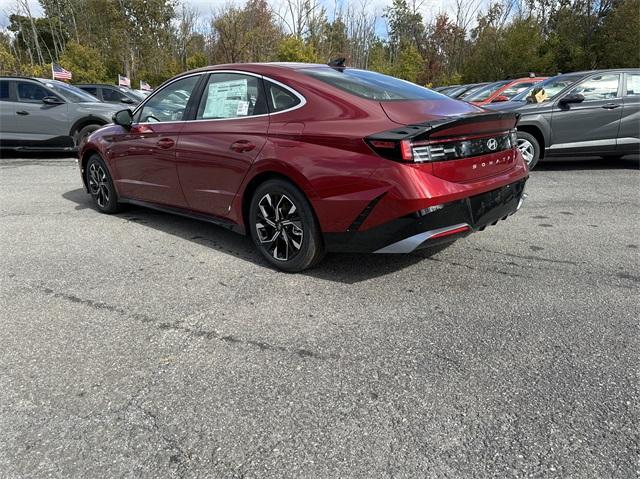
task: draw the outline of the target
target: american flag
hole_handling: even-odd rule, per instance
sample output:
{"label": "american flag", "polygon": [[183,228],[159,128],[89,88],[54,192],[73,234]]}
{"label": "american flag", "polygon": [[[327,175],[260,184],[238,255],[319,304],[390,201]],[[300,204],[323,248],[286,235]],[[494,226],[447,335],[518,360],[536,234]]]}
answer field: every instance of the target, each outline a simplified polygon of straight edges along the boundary
{"label": "american flag", "polygon": [[69,71],[60,66],[59,64],[53,63],[52,66],[52,73],[53,79],[70,80],[72,79],[72,73]]}
{"label": "american flag", "polygon": [[131,82],[129,78],[125,76],[118,75],[118,85],[121,86],[131,87]]}
{"label": "american flag", "polygon": [[151,86],[146,82],[141,80],[140,81],[140,88],[141,90],[150,91],[152,90]]}

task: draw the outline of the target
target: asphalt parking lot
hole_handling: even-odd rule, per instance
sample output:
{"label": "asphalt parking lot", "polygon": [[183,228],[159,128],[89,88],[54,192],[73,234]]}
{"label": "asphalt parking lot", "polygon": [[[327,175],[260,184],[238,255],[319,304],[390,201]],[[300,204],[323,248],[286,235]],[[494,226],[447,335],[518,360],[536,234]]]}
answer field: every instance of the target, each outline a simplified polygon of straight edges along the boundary
{"label": "asphalt parking lot", "polygon": [[271,270],[245,238],[204,223],[134,207],[114,217],[96,213],[82,189],[75,160],[59,158],[0,159],[0,274],[2,285],[0,348],[0,478],[232,477],[451,477],[530,477],[631,478],[640,475],[640,411],[639,398],[640,174],[636,158],[613,164],[604,160],[549,163],[532,172],[525,208],[505,222],[463,240],[430,259],[419,253],[407,256],[331,255],[315,270],[292,276]]}

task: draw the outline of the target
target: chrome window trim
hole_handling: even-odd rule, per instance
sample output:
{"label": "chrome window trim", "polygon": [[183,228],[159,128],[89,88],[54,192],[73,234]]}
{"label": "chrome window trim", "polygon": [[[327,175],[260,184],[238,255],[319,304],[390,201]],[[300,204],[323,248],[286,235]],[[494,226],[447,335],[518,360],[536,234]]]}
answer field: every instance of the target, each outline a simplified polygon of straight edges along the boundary
{"label": "chrome window trim", "polygon": [[291,93],[299,99],[300,103],[288,109],[272,113],[269,113],[269,115],[275,115],[283,113],[292,111],[302,107],[306,104],[306,98],[298,92],[292,88],[276,80],[274,80],[268,77],[262,76],[263,80],[266,80],[286,90]]}
{"label": "chrome window trim", "polygon": [[138,122],[133,124],[139,125],[170,124],[201,122],[226,121],[265,117],[291,112],[306,105],[307,102],[304,96],[292,88],[278,81],[266,76],[250,72],[239,70],[211,70],[182,76],[171,80],[160,88],[155,91],[134,109],[132,113],[133,118],[153,96],[175,82],[192,76],[207,75],[218,73],[223,73],[240,74],[254,77],[266,80],[290,92],[300,100],[300,103],[288,109],[277,112],[264,114],[230,118],[210,119],[200,119],[160,122]]}

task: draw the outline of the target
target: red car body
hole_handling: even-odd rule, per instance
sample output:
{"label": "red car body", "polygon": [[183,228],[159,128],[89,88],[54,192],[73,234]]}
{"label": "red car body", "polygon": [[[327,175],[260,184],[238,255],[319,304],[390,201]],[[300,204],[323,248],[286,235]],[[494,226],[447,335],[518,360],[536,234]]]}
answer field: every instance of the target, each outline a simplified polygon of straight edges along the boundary
{"label": "red car body", "polygon": [[[517,117],[513,113],[489,112],[433,92],[433,100],[379,101],[357,96],[306,74],[307,69],[331,69],[325,65],[291,64],[236,64],[216,66],[186,73],[164,84],[192,75],[206,76],[220,72],[237,72],[286,86],[300,97],[301,104],[281,112],[223,120],[191,120],[134,124],[129,128],[112,124],[92,134],[79,153],[83,181],[87,188],[86,160],[96,152],[103,158],[109,169],[119,200],[209,220],[243,234],[251,227],[248,223],[248,207],[253,192],[266,178],[285,178],[300,189],[311,204],[321,230],[325,248],[330,251],[403,252],[456,239],[506,217],[520,208],[528,170],[512,139]],[[440,155],[441,149],[480,147],[481,154],[440,161],[416,161],[415,155]],[[493,146],[495,151],[486,150],[485,142]],[[163,90],[163,84],[146,101]]]}
{"label": "red car body", "polygon": [[[536,83],[541,82],[548,77],[527,77],[518,79],[490,84],[471,95],[464,100],[478,106],[487,105],[494,102],[507,101],[511,99],[521,91],[530,87]],[[473,100],[479,96],[483,99]],[[485,91],[485,95],[481,94]]]}

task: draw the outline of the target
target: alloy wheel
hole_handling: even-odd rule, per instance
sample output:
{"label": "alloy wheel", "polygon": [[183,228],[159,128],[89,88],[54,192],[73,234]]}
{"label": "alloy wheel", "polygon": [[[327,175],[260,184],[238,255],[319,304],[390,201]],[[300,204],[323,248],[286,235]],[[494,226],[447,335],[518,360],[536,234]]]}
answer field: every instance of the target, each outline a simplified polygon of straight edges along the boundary
{"label": "alloy wheel", "polygon": [[523,156],[524,159],[528,166],[531,163],[535,155],[535,149],[532,143],[527,140],[522,138],[518,138],[517,143],[517,147]]}
{"label": "alloy wheel", "polygon": [[101,208],[105,208],[109,201],[111,196],[110,195],[108,180],[105,170],[102,166],[96,163],[91,163],[89,170],[89,185],[90,193],[95,197],[97,205]]}
{"label": "alloy wheel", "polygon": [[258,239],[262,247],[275,259],[279,261],[288,261],[297,255],[300,251],[304,237],[303,223],[296,205],[287,195],[279,193],[267,193],[259,200],[255,227]]}

